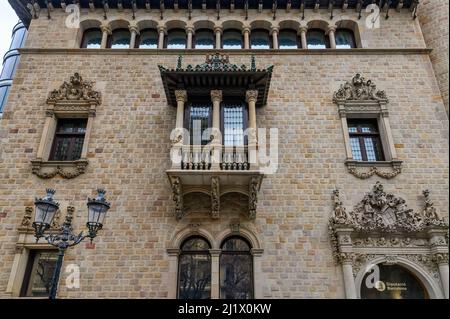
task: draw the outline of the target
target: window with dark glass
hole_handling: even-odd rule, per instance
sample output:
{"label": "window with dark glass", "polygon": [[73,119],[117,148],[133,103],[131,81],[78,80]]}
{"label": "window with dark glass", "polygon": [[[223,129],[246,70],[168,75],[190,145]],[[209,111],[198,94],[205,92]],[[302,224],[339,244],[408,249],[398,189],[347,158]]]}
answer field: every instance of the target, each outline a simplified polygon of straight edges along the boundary
{"label": "window with dark glass", "polygon": [[18,54],[13,54],[14,50],[12,52],[7,54],[5,61],[3,65],[3,69],[0,76],[0,80],[11,79],[12,79],[18,65],[20,59],[20,55],[17,53]]}
{"label": "window with dark glass", "polygon": [[222,102],[221,108],[222,112],[222,128],[221,128],[223,139],[223,146],[245,146],[246,140],[244,136],[244,132],[247,128],[248,117],[247,112],[247,108],[245,104],[240,102],[234,103],[226,102]]}
{"label": "window with dark glass", "polygon": [[253,263],[252,256],[250,252],[251,248],[250,244],[242,238],[238,237],[231,237],[224,241],[221,248],[222,250],[220,257],[220,298],[225,299],[249,299],[253,298]]}
{"label": "window with dark glass", "polygon": [[338,29],[335,33],[336,48],[348,49],[352,48],[356,48],[356,44],[353,31],[349,29]]}
{"label": "window with dark glass", "polygon": [[269,31],[264,29],[256,29],[251,31],[250,37],[251,45],[251,49],[270,49],[271,45]]}
{"label": "window with dark glass", "polygon": [[25,272],[24,280],[21,289],[20,297],[48,297],[51,286],[51,282],[57,259],[58,251],[46,250],[31,250],[29,256]]}
{"label": "window with dark glass", "polygon": [[279,49],[295,49],[299,48],[299,44],[297,32],[294,30],[288,29],[284,29],[279,32]]}
{"label": "window with dark glass", "polygon": [[0,113],[2,113],[7,100],[8,95],[10,88],[10,86],[8,85],[4,86],[0,86]]}
{"label": "window with dark glass", "polygon": [[307,33],[307,43],[308,49],[322,49],[329,48],[329,42],[328,38],[325,34],[325,31],[324,31],[320,29],[309,29]]}
{"label": "window with dark glass", "polygon": [[210,140],[210,136],[206,130],[212,127],[212,107],[211,103],[207,102],[189,102],[185,110],[185,128],[189,131],[190,137],[190,145],[206,145]]}
{"label": "window with dark glass", "polygon": [[429,299],[429,296],[421,281],[412,273],[405,268],[398,265],[391,265],[380,264],[373,266],[379,268],[379,279],[375,283],[368,278],[369,274],[373,276],[374,269],[369,269],[362,280],[361,289],[361,299]]}
{"label": "window with dark glass", "polygon": [[49,160],[58,161],[72,161],[80,159],[84,141],[86,129],[87,119],[58,119],[57,127]]}
{"label": "window with dark glass", "polygon": [[130,39],[131,35],[129,30],[127,29],[115,29],[110,37],[110,48],[115,49],[128,49],[130,44]]}
{"label": "window with dark glass", "polygon": [[184,242],[181,246],[181,252],[179,258],[178,287],[178,299],[207,299],[211,298],[211,262],[209,253],[210,245],[206,240],[200,237],[191,237]]}
{"label": "window with dark glass", "polygon": [[223,31],[223,49],[242,49],[243,47],[243,40],[241,31],[240,31],[236,29],[228,29]]}
{"label": "window with dark glass", "polygon": [[353,158],[358,161],[366,161],[370,162],[377,161],[383,161],[384,159],[379,131],[376,119],[348,119],[348,127],[351,147]]}
{"label": "window with dark glass", "polygon": [[195,32],[195,39],[194,43],[196,49],[213,49],[214,47],[215,40],[213,31],[209,29],[200,29]]}
{"label": "window with dark glass", "polygon": [[148,49],[156,49],[158,45],[158,34],[156,30],[154,29],[144,29],[139,34],[137,43],[139,48]]}
{"label": "window with dark glass", "polygon": [[101,30],[99,29],[89,29],[85,31],[84,31],[82,43],[81,48],[85,48],[94,49],[101,48],[102,34]]}
{"label": "window with dark glass", "polygon": [[170,49],[185,49],[186,47],[187,42],[187,38],[185,30],[181,29],[172,29],[168,31],[167,42],[167,48]]}

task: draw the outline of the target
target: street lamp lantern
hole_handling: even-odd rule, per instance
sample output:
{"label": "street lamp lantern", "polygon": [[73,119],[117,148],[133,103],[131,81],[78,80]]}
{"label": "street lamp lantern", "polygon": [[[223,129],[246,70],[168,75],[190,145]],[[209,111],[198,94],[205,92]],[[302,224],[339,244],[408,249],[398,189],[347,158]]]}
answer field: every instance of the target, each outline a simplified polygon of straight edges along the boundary
{"label": "street lamp lantern", "polygon": [[105,195],[105,189],[97,189],[97,197],[92,199],[88,198],[88,204],[87,202],[88,210],[88,220],[86,225],[88,229],[91,240],[96,237],[98,230],[102,229],[105,216],[110,207],[110,203],[106,202]]}
{"label": "street lamp lantern", "polygon": [[[91,241],[97,236],[97,232],[103,227],[104,219],[107,212],[110,208],[110,203],[106,202],[105,195],[106,191],[102,189],[97,190],[97,197],[92,199],[88,198],[87,206],[88,208],[88,215],[87,222],[88,234],[84,235],[83,232],[78,234],[73,231],[72,223],[74,208],[70,206],[67,209],[67,214],[64,222],[56,232],[51,226],[55,215],[59,208],[59,203],[53,200],[53,195],[55,194],[55,190],[47,188],[45,197],[40,199],[36,198],[35,205],[35,220],[33,223],[37,243],[42,236],[47,242],[58,249],[58,256],[50,286],[49,299],[55,299],[56,297],[59,279],[64,256],[67,248],[77,245],[85,239],[89,237]],[[48,235],[44,233],[49,229]]]}
{"label": "street lamp lantern", "polygon": [[53,198],[55,191],[54,189],[46,189],[46,196],[42,198],[36,198],[35,203],[35,219],[32,225],[35,230],[37,239],[43,237],[45,231],[50,228],[56,213],[59,208],[59,204]]}

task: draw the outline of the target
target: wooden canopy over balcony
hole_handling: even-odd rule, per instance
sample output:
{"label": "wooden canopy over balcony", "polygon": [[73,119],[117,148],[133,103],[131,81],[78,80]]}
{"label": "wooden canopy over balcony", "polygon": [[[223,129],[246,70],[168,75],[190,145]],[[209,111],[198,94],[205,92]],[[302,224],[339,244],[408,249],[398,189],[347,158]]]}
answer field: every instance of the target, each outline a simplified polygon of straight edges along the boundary
{"label": "wooden canopy over balcony", "polygon": [[186,90],[188,94],[188,100],[203,100],[205,97],[209,99],[211,90],[221,89],[225,99],[240,100],[245,100],[245,94],[247,90],[258,90],[258,98],[256,102],[256,106],[262,106],[266,104],[273,68],[273,66],[263,69],[257,69],[254,56],[251,57],[251,66],[230,64],[228,56],[217,53],[212,55],[207,55],[205,63],[196,66],[188,65],[184,68],[182,66],[182,56],[179,56],[176,68],[169,69],[159,65],[161,75],[167,99],[169,105],[176,106],[175,90]]}

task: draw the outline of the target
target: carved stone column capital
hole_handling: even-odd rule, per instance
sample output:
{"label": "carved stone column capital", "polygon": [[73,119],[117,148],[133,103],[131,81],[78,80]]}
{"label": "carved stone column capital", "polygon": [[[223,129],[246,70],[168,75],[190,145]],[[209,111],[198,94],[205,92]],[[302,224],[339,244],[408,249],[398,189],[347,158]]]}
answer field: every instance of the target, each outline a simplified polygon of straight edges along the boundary
{"label": "carved stone column capital", "polygon": [[258,95],[258,91],[256,90],[247,90],[246,93],[246,99],[247,103],[254,102],[256,102]]}
{"label": "carved stone column capital", "polygon": [[211,90],[211,98],[213,102],[221,102],[222,100],[222,90]]}
{"label": "carved stone column capital", "polygon": [[327,32],[326,32],[327,34],[331,33],[335,33],[336,31],[336,27],[334,26],[330,26],[327,28]]}
{"label": "carved stone column capital", "polygon": [[129,27],[128,27],[130,32],[132,33],[135,32],[133,33],[138,34],[140,33],[139,28],[135,25],[129,25]]}
{"label": "carved stone column capital", "polygon": [[303,33],[302,32],[306,33],[308,31],[308,27],[306,26],[300,26],[299,31],[299,33]]}
{"label": "carved stone column capital", "polygon": [[242,33],[242,34],[247,33],[245,32],[250,33],[251,32],[251,28],[247,26],[245,26],[244,28],[243,26]]}
{"label": "carved stone column capital", "polygon": [[195,29],[193,27],[189,26],[185,28],[186,32],[187,33],[195,34],[193,33],[195,33]]}
{"label": "carved stone column capital", "polygon": [[166,34],[167,31],[165,26],[158,26],[157,29],[158,33],[164,32],[162,33]]}
{"label": "carved stone column capital", "polygon": [[222,33],[223,32],[223,28],[220,26],[214,26],[214,30],[213,28],[215,34],[218,32]]}
{"label": "carved stone column capital", "polygon": [[435,253],[433,256],[433,260],[439,265],[448,265],[449,255],[448,253]]}
{"label": "carved stone column capital", "polygon": [[209,249],[209,254],[210,252],[211,257],[219,257],[221,253],[221,250],[219,249]]}
{"label": "carved stone column capital", "polygon": [[353,253],[339,253],[337,257],[338,257],[338,262],[342,264],[353,264],[353,263],[355,259],[355,254]]}
{"label": "carved stone column capital", "polygon": [[272,26],[270,32],[270,34],[276,33],[278,34],[280,29],[278,28],[280,27]]}
{"label": "carved stone column capital", "polygon": [[103,33],[107,33],[109,35],[113,34],[112,33],[112,31],[109,25],[101,25],[100,28]]}
{"label": "carved stone column capital", "polygon": [[186,102],[187,100],[187,91],[185,90],[175,90],[176,101],[179,102]]}

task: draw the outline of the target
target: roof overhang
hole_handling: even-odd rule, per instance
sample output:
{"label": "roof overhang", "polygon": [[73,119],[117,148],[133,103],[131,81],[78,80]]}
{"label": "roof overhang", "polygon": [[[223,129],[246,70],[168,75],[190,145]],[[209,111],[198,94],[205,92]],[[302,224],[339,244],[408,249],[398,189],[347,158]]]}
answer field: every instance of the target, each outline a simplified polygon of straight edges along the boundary
{"label": "roof overhang", "polygon": [[[124,9],[131,9],[134,3],[136,9],[161,9],[161,3],[164,3],[164,9],[173,9],[176,2],[179,9],[188,9],[190,3],[193,9],[201,9],[205,1],[206,8],[217,10],[230,8],[232,2],[235,9],[243,9],[246,7],[249,9],[259,9],[260,0],[162,0],[104,0],[77,0],[82,8],[89,8],[93,5],[96,8],[104,8],[104,2],[111,9],[119,8],[119,2]],[[273,9],[274,7],[280,9],[302,9],[300,8],[309,9],[317,8],[317,3],[321,9],[327,10],[332,3],[334,8],[357,8],[361,7],[365,8],[368,5],[373,3],[373,0],[262,0],[262,9]],[[70,0],[8,0],[9,2],[25,25],[28,26],[33,16],[29,7],[33,1],[35,8],[42,9],[47,9],[47,2],[51,3],[54,8],[63,8],[67,5],[74,3],[74,1]],[[397,8],[399,3],[403,3],[402,7],[409,8],[417,4],[417,0],[381,0],[383,6],[390,4],[390,8]]]}
{"label": "roof overhang", "polygon": [[222,95],[224,99],[235,100],[243,100],[247,90],[258,90],[257,106],[264,106],[267,102],[268,93],[272,74],[273,66],[271,66],[266,69],[257,69],[255,65],[255,60],[252,56],[252,62],[250,67],[233,65],[228,62],[228,56],[217,54],[207,56],[205,63],[194,67],[189,65],[185,68],[181,68],[181,55],[178,59],[178,66],[174,69],[168,69],[162,66],[159,67],[167,99],[169,105],[176,106],[175,90],[186,90],[190,100],[195,100],[210,99],[210,90],[222,90]]}

